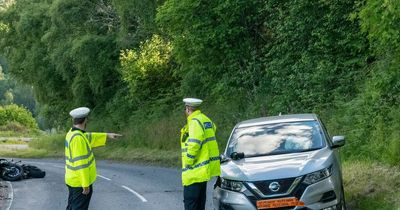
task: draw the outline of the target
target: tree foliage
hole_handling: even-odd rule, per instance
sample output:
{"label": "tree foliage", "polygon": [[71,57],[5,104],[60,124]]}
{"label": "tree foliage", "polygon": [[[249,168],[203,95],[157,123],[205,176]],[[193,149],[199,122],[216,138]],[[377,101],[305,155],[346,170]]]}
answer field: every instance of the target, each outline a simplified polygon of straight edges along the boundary
{"label": "tree foliage", "polygon": [[66,124],[68,110],[77,106],[90,106],[100,120],[107,117],[108,121],[101,121],[95,126],[132,130],[131,136],[154,136],[150,127],[157,123],[160,138],[174,136],[173,129],[167,128],[173,115],[177,113],[180,99],[185,96],[205,98],[205,105],[215,118],[222,133],[222,138],[227,138],[230,128],[238,121],[248,118],[283,113],[315,112],[321,114],[331,129],[348,135],[351,140],[346,154],[353,155],[351,151],[361,145],[363,149],[358,150],[360,155],[369,150],[383,152],[388,144],[397,149],[398,135],[399,98],[400,34],[400,2],[387,0],[321,0],[317,1],[299,0],[256,0],[212,1],[190,0],[95,0],[91,1],[33,0],[19,0],[0,11],[0,52],[7,60],[9,71],[15,78],[33,87],[39,106],[40,116],[45,118],[50,126]]}
{"label": "tree foliage", "polygon": [[30,111],[35,114],[36,102],[33,95],[32,87],[26,85],[16,81],[8,74],[3,72],[2,69],[3,69],[1,65],[0,66],[0,104],[3,105],[7,105],[14,104],[25,107]]}
{"label": "tree foliage", "polygon": [[360,9],[358,15],[361,21],[361,30],[367,33],[371,49],[371,55],[375,58],[368,68],[368,74],[360,88],[360,94],[344,107],[347,115],[354,115],[358,117],[351,119],[347,119],[344,125],[356,127],[355,131],[353,130],[342,128],[349,131],[351,138],[357,141],[365,153],[370,153],[367,151],[378,151],[371,155],[373,159],[378,159],[383,158],[394,164],[399,164],[400,145],[399,136],[400,123],[399,119],[400,115],[400,109],[398,105],[400,104],[400,47],[400,2],[396,1],[367,0]]}
{"label": "tree foliage", "polygon": [[[2,40],[7,40],[2,43],[3,52],[11,65],[10,72],[21,81],[33,86],[38,102],[52,110],[59,110],[59,114],[46,115],[51,124],[64,124],[66,117],[67,110],[77,106],[104,107],[121,88],[122,84],[121,78],[118,70],[120,45],[127,47],[138,45],[132,41],[121,44],[120,39],[124,40],[128,36],[146,36],[138,29],[131,26],[136,24],[139,29],[142,23],[136,21],[149,14],[137,14],[135,19],[129,19],[130,12],[129,7],[121,7],[111,0],[88,1],[63,1],[59,0],[51,1],[40,0],[28,1],[21,0],[17,2],[2,14],[3,24],[8,25],[13,24]],[[135,1],[126,5],[131,6],[143,1]],[[45,109],[40,113],[48,113]]]}
{"label": "tree foliage", "polygon": [[245,95],[246,102],[253,99],[255,95],[265,95],[261,98],[270,106],[268,113],[276,113],[280,111],[288,112],[311,111],[315,108],[327,106],[335,99],[351,99],[355,94],[356,89],[354,84],[362,80],[367,52],[366,38],[360,30],[357,21],[352,21],[348,18],[355,6],[353,1],[292,1],[216,1],[212,3],[201,1],[183,1],[169,0],[161,7],[157,19],[163,30],[172,37],[177,60],[181,64],[180,69],[185,76],[183,86],[187,92],[199,95],[214,93],[215,97],[219,97],[228,91],[234,94],[230,96]]}
{"label": "tree foliage", "polygon": [[122,51],[120,55],[122,76],[123,80],[127,82],[134,97],[137,97],[142,100],[151,99],[155,99],[161,97],[168,97],[168,94],[176,90],[176,79],[173,74],[172,53],[172,47],[170,42],[166,42],[158,35],[154,35],[151,39],[141,44],[138,50],[128,50]]}

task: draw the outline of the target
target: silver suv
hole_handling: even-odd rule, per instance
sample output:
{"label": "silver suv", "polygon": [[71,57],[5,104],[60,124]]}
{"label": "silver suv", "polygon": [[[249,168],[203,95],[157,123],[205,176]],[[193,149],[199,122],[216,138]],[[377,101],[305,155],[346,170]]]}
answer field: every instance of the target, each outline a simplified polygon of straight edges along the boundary
{"label": "silver suv", "polygon": [[232,132],[225,151],[221,158],[221,175],[217,180],[214,187],[213,200],[215,209],[226,210],[287,209],[306,210],[310,209],[335,210],[345,210],[345,202],[339,153],[337,149],[345,144],[345,140],[343,136],[330,137],[321,120],[314,114],[297,114],[255,119],[242,122],[236,125]]}

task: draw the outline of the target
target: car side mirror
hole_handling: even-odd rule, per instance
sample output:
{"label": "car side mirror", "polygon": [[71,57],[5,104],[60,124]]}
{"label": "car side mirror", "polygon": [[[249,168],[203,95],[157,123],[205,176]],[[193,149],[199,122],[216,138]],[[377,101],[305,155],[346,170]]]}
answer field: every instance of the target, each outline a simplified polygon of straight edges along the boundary
{"label": "car side mirror", "polygon": [[240,153],[234,152],[232,153],[231,153],[230,157],[231,159],[236,160],[243,159],[244,157],[244,153]]}
{"label": "car side mirror", "polygon": [[343,136],[333,136],[332,139],[332,144],[333,142],[332,148],[337,148],[341,147],[345,145],[345,137]]}

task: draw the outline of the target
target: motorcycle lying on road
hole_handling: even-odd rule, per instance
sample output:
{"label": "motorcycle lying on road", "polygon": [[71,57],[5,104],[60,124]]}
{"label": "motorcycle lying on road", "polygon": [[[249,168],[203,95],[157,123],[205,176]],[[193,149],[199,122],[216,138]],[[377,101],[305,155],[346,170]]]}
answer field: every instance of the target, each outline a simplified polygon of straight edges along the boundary
{"label": "motorcycle lying on road", "polygon": [[0,178],[6,181],[16,181],[29,178],[41,178],[45,177],[46,172],[42,170],[35,166],[31,165],[21,164],[21,161],[15,162],[13,160],[9,161],[5,159],[0,159]]}

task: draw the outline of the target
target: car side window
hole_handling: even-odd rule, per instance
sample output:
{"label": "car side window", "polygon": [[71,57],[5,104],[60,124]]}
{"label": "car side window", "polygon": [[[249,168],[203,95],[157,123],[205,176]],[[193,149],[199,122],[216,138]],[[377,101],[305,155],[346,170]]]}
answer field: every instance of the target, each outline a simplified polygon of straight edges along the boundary
{"label": "car side window", "polygon": [[319,119],[324,135],[327,140],[327,141],[330,146],[332,146],[332,142],[329,132],[328,132],[324,123],[321,119]]}

